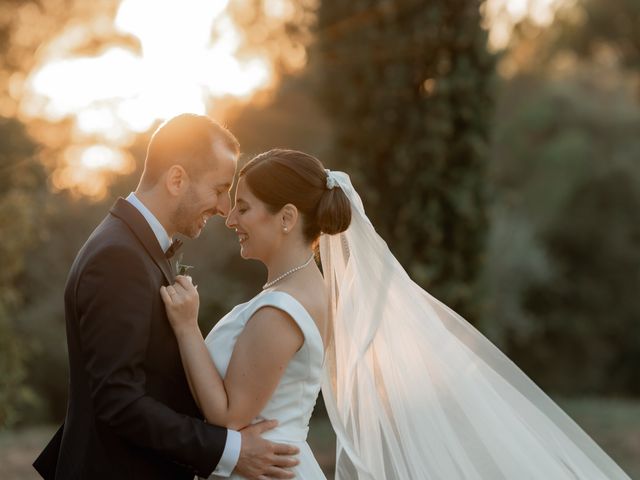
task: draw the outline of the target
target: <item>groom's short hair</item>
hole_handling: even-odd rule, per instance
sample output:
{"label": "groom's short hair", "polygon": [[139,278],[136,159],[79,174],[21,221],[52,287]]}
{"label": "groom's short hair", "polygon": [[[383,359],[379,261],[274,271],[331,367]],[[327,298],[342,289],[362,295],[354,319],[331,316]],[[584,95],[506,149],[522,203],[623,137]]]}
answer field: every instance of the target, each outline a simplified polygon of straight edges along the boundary
{"label": "groom's short hair", "polygon": [[207,116],[187,113],[169,119],[159,126],[153,134],[148,145],[142,177],[142,186],[151,187],[156,184],[164,172],[174,165],[181,165],[190,177],[195,178],[200,174],[215,167],[216,162],[214,144],[219,141],[237,156],[240,151],[239,142],[231,132]]}

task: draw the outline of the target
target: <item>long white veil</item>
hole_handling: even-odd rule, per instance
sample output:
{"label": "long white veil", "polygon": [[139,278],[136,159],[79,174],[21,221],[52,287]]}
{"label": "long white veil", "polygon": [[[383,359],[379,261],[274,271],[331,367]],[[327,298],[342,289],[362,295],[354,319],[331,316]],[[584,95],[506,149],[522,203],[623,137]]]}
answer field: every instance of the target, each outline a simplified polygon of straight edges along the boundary
{"label": "long white veil", "polygon": [[630,479],[596,443],[514,364],[489,341],[462,318],[413,282],[374,229],[348,176],[341,172],[329,172],[330,176],[348,196],[352,209],[352,223],[346,232],[338,235],[321,235],[320,249],[323,271],[331,293],[332,317],[322,390],[328,413],[337,436],[336,479],[438,480],[473,479],[497,480]]}

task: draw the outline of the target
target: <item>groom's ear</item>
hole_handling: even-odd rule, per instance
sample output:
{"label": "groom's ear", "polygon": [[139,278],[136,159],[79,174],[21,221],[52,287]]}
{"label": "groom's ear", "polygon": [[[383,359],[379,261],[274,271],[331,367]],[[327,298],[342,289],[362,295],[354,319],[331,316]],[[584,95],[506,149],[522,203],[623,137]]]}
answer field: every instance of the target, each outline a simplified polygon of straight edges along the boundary
{"label": "groom's ear", "polygon": [[174,196],[179,196],[183,191],[188,182],[188,176],[186,172],[182,166],[178,165],[172,165],[168,170],[165,175],[165,185],[170,194]]}
{"label": "groom's ear", "polygon": [[280,215],[283,226],[287,227],[290,232],[297,222],[299,213],[297,207],[292,204],[285,204],[280,211]]}

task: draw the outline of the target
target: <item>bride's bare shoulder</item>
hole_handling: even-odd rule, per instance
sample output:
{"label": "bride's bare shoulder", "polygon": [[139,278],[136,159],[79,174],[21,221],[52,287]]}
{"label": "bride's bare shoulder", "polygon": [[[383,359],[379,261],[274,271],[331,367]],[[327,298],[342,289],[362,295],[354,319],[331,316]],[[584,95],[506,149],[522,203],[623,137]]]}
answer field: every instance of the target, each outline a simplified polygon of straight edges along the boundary
{"label": "bride's bare shoulder", "polygon": [[317,323],[324,324],[328,310],[327,293],[324,284],[320,283],[311,286],[307,284],[297,285],[293,283],[289,283],[278,289],[290,295],[302,305]]}

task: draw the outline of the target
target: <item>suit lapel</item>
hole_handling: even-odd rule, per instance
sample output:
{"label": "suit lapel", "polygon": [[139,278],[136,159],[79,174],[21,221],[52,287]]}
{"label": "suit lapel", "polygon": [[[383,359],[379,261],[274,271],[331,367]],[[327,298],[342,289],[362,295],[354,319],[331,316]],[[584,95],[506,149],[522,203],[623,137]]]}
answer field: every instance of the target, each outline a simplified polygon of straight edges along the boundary
{"label": "suit lapel", "polygon": [[118,198],[110,210],[110,213],[125,222],[163,273],[168,283],[173,283],[175,279],[171,266],[164,253],[153,231],[144,217],[135,207],[123,198]]}

